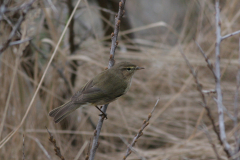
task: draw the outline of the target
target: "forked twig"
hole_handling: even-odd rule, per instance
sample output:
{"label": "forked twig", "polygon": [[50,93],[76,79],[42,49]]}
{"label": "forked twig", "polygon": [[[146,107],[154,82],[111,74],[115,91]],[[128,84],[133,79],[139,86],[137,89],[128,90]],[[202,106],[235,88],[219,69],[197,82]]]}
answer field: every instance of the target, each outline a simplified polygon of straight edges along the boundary
{"label": "forked twig", "polygon": [[149,121],[152,116],[153,113],[159,101],[159,99],[158,99],[155,105],[152,110],[149,114],[147,120],[144,120],[142,125],[140,129],[136,135],[133,139],[131,143],[128,147],[124,157],[123,156],[123,160],[127,160],[125,159],[132,153],[132,149],[136,143],[139,138],[143,135],[143,130],[149,125]]}
{"label": "forked twig", "polygon": [[215,83],[217,78],[213,67],[213,66],[209,59],[201,47],[197,42],[196,40],[195,42],[199,49],[205,59],[205,60],[207,63],[208,68],[209,68],[213,75],[215,79]]}
{"label": "forked twig", "polygon": [[197,91],[200,93],[203,104],[202,104],[205,109],[206,109],[208,118],[209,118],[213,127],[213,129],[216,134],[221,145],[223,144],[221,140],[220,134],[215,124],[215,122],[212,115],[211,111],[208,105],[207,104],[206,98],[205,95],[202,90],[202,84],[199,82],[197,74],[193,68],[193,67],[188,60],[183,51],[181,47],[180,48],[180,52],[182,55],[187,65],[190,70],[190,72],[193,76],[196,84],[197,86]]}
{"label": "forked twig", "polygon": [[204,123],[202,124],[202,128],[201,128],[204,132],[206,135],[208,139],[210,144],[211,144],[217,159],[220,160],[221,160],[220,156],[219,155],[215,144],[214,144],[210,134],[208,130],[208,129]]}
{"label": "forked twig", "polygon": [[240,30],[234,32],[221,37],[221,41],[232,36],[237,35],[235,34],[240,34]]}
{"label": "forked twig", "polygon": [[0,48],[0,55],[9,47],[10,43],[14,37],[17,31],[24,20],[27,13],[31,8],[34,1],[37,1],[35,0],[31,0],[30,2],[26,4],[26,6],[25,10],[23,10],[21,15],[16,24],[13,28],[7,40]]}
{"label": "forked twig", "polygon": [[219,116],[218,114],[219,120],[219,129],[221,141],[223,145],[224,150],[226,153],[228,157],[230,157],[232,156],[232,152],[229,144],[227,141],[225,130],[224,117],[223,104],[222,102],[223,100],[221,86],[221,80],[220,61],[220,44],[222,39],[221,34],[221,26],[220,15],[219,0],[216,0],[215,3],[216,16],[215,17],[216,36],[215,55],[216,60],[215,64],[216,82],[216,86],[217,98],[216,98],[218,110]]}

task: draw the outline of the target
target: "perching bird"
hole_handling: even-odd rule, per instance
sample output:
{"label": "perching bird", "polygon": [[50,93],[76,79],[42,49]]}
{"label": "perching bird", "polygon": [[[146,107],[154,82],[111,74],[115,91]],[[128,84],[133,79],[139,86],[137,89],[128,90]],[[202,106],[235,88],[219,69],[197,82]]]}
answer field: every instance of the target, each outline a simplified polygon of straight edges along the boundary
{"label": "perching bird", "polygon": [[70,100],[61,106],[57,108],[56,108],[49,112],[49,116],[54,117],[55,124],[56,123],[57,123],[64,119],[67,116],[78,108],[81,107],[87,106],[94,105],[94,106],[107,104],[115,100],[119,97],[125,94],[129,89],[130,88],[133,75],[137,70],[144,69],[143,67],[139,67],[129,62],[120,62],[111,68],[104,71],[97,75],[91,80],[84,85],[79,91],[74,94]]}

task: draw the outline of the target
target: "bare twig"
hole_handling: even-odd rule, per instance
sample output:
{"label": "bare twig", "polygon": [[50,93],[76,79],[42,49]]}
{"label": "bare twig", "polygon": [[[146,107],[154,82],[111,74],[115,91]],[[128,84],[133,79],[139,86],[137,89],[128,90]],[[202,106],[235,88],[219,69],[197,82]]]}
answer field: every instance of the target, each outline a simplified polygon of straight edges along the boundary
{"label": "bare twig", "polygon": [[118,41],[117,41],[120,25],[121,19],[125,11],[124,10],[125,1],[127,0],[121,0],[121,2],[119,2],[119,9],[118,13],[115,18],[114,32],[111,35],[112,42],[111,45],[110,54],[110,58],[108,68],[111,68],[114,64],[115,63],[114,59],[115,51],[118,45]]}
{"label": "bare twig", "polygon": [[89,160],[89,156],[91,147],[91,137],[90,140],[87,153],[85,157],[85,160]]}
{"label": "bare twig", "polygon": [[124,157],[123,156],[123,160],[127,160],[125,159],[132,153],[132,149],[137,141],[143,134],[143,130],[148,126],[150,118],[151,118],[154,111],[159,101],[159,98],[156,103],[151,112],[152,113],[149,113],[147,120],[144,120],[142,125],[140,129],[136,135],[133,139],[133,140],[129,146],[128,147]]}
{"label": "bare twig", "polygon": [[[114,58],[116,47],[117,49],[118,41],[117,41],[120,25],[121,19],[124,13],[124,9],[125,1],[127,0],[121,0],[121,2],[119,2],[119,9],[118,13],[115,18],[115,22],[114,33],[112,33],[112,41],[110,53],[110,57],[108,67],[109,68],[113,67],[115,62]],[[104,118],[104,116],[100,116],[96,129],[94,132],[94,134],[91,151],[90,150],[90,155],[89,160],[94,160],[95,154],[98,147],[99,143],[98,141],[101,130],[103,124]],[[105,104],[102,108],[103,113],[107,114],[106,113],[106,109],[107,111],[108,104]]]}
{"label": "bare twig", "polygon": [[17,23],[16,24],[13,28],[6,42],[1,46],[0,51],[0,56],[3,52],[3,51],[7,49],[11,41],[14,37],[16,33],[24,19],[24,16],[23,15],[26,15],[24,14],[19,17],[21,18],[19,18]]}
{"label": "bare twig", "polygon": [[205,109],[206,109],[208,118],[209,118],[213,127],[213,129],[216,134],[221,145],[222,145],[222,143],[220,135],[215,124],[215,122],[212,115],[211,111],[208,105],[207,104],[206,98],[202,90],[202,84],[199,82],[197,74],[188,60],[184,53],[182,49],[180,47],[180,53],[181,53],[183,57],[186,62],[187,65],[190,70],[190,72],[193,76],[196,84],[197,85],[197,89],[201,96],[203,104],[202,104]]}
{"label": "bare twig", "polygon": [[50,137],[49,136],[49,141],[54,145],[54,149],[55,153],[61,160],[65,160],[65,159],[61,153],[60,148],[57,146],[56,141],[53,137],[51,133],[50,132],[46,126],[47,132],[48,132]]}
{"label": "bare twig", "polygon": [[201,126],[202,126],[201,130],[202,129],[206,135],[208,139],[210,144],[211,144],[217,159],[220,160],[221,160],[221,159],[217,151],[216,146],[213,142],[213,141],[209,132],[208,129],[204,123],[203,122]]}
{"label": "bare twig", "polygon": [[218,110],[219,116],[219,123],[220,137],[223,144],[224,150],[229,158],[230,157],[232,156],[232,152],[229,143],[227,142],[225,130],[224,117],[222,100],[221,81],[220,61],[220,44],[222,39],[221,34],[221,28],[220,13],[219,4],[219,0],[216,0],[215,3],[216,17],[215,15],[216,20],[215,24],[216,30],[216,37],[215,52],[215,56],[216,60],[215,65],[216,81],[216,85],[217,99],[216,98]]}
{"label": "bare twig", "polygon": [[146,160],[146,158],[141,156],[136,150],[136,149],[129,144],[121,135],[119,136],[123,142],[127,145],[127,147],[131,148],[131,152],[132,151],[140,158],[138,159],[145,160]]}
{"label": "bare twig", "polygon": [[[14,26],[11,21],[6,15],[2,13],[2,16],[4,20],[5,20],[11,27],[14,28]],[[19,35],[21,34],[19,30],[17,31]],[[1,11],[0,11],[0,16],[1,16]],[[1,21],[1,18],[0,18],[0,21]],[[1,10],[1,9],[0,9]]]}
{"label": "bare twig", "polygon": [[32,7],[32,3],[36,0],[31,0],[31,2],[29,2],[26,6],[25,10],[23,10],[21,15],[16,24],[13,28],[7,40],[0,48],[0,56],[3,52],[3,51],[7,49],[8,48],[11,41],[14,37],[17,31],[24,20],[27,13],[31,8]]}
{"label": "bare twig", "polygon": [[240,30],[234,32],[221,37],[221,41],[223,41],[225,39],[240,33]]}
{"label": "bare twig", "polygon": [[26,2],[19,6],[11,8],[6,8],[6,6],[4,5],[1,6],[0,13],[0,21],[1,19],[1,15],[11,13],[9,14],[14,14],[16,12],[20,10],[22,10],[26,9],[26,10],[30,7],[28,6],[32,6],[32,5],[35,0],[33,0],[31,1],[26,3]]}
{"label": "bare twig", "polygon": [[[238,62],[239,60],[238,68],[238,72],[236,77],[237,85],[235,93],[234,108],[234,115],[235,119],[234,124],[234,128],[236,128],[238,124],[238,98],[239,94],[240,82],[240,37],[239,39],[239,57]],[[237,128],[234,134],[235,138],[236,149],[235,147],[235,154],[237,154],[237,151],[238,153],[240,147],[239,146],[239,139],[238,135],[239,131],[238,132]]]}
{"label": "bare twig", "polygon": [[213,75],[215,79],[216,82],[216,75],[212,64],[207,56],[201,47],[197,42],[196,40],[195,42],[199,49],[205,59],[205,60],[207,63],[208,68],[209,68]]}
{"label": "bare twig", "polygon": [[22,43],[27,42],[33,39],[31,38],[27,38],[23,40],[13,41],[15,42],[10,42],[9,46],[17,45]]}

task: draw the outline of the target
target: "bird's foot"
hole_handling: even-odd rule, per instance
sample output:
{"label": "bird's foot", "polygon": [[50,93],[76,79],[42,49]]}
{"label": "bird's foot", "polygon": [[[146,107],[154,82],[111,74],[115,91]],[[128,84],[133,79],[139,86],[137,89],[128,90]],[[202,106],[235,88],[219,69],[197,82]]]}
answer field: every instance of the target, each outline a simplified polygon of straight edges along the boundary
{"label": "bird's foot", "polygon": [[102,117],[104,117],[102,118],[108,119],[107,116],[107,114],[102,111],[98,106],[94,106],[102,113],[98,115]]}

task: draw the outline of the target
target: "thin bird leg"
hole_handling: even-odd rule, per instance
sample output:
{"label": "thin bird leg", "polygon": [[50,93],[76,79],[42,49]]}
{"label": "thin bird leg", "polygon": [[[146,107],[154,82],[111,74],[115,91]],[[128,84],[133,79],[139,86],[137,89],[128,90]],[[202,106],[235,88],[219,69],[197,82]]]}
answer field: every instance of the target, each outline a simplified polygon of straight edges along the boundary
{"label": "thin bird leg", "polygon": [[107,116],[107,114],[102,111],[98,106],[94,106],[102,113],[98,116],[104,116],[104,118],[108,119]]}

